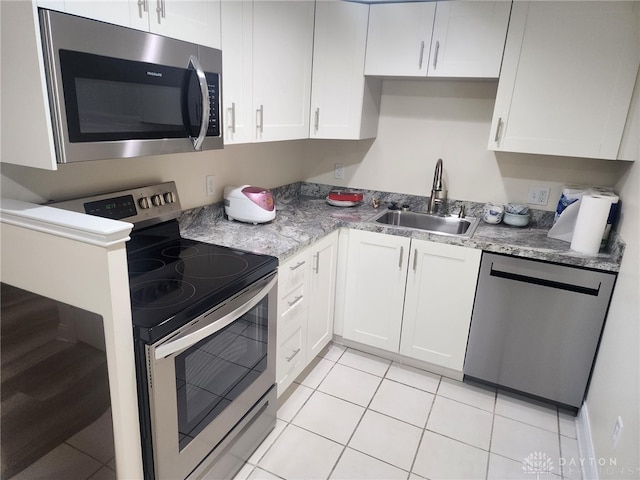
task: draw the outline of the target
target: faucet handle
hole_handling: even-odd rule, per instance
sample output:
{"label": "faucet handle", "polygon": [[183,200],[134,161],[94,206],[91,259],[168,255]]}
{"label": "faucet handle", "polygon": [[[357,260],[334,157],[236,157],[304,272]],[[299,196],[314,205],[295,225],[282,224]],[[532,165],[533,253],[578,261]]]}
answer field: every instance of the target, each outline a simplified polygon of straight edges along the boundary
{"label": "faucet handle", "polygon": [[460,208],[460,210],[458,214],[458,218],[465,218],[466,214],[466,210],[464,205],[461,205]]}

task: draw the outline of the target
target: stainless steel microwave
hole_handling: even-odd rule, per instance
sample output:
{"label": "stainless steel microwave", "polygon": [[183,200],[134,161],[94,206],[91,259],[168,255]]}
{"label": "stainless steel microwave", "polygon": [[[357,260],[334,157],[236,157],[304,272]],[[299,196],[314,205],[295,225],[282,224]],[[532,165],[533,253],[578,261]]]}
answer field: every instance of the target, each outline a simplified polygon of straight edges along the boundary
{"label": "stainless steel microwave", "polygon": [[143,156],[223,148],[221,121],[222,54],[219,50],[132,29],[47,10],[40,10],[40,21],[56,152],[58,163]]}

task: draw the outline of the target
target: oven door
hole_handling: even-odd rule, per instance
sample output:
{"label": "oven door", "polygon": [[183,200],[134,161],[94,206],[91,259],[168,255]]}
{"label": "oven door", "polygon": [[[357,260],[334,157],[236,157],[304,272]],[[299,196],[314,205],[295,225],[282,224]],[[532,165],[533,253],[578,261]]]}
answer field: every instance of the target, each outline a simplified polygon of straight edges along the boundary
{"label": "oven door", "polygon": [[148,381],[155,474],[155,478],[184,478],[204,460],[275,383],[275,342],[277,274],[274,273],[258,281],[228,301],[215,307],[168,337],[147,348]]}

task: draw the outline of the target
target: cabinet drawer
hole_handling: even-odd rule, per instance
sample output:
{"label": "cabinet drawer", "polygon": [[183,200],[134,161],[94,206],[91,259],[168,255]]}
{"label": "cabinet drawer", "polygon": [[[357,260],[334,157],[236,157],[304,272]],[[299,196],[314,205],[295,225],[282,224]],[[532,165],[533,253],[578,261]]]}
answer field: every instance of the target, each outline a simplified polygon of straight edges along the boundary
{"label": "cabinet drawer", "polygon": [[308,297],[305,284],[299,284],[279,299],[278,312],[278,329],[286,328],[297,319],[305,320],[304,315],[305,316],[308,310]]}
{"label": "cabinet drawer", "polygon": [[289,282],[296,283],[302,283],[304,280],[305,273],[309,270],[310,258],[309,250],[307,249],[288,260],[279,267],[279,276],[280,284],[283,285]]}
{"label": "cabinet drawer", "polygon": [[282,394],[286,389],[304,369],[306,365],[305,358],[305,330],[302,322],[294,322],[288,328],[278,329],[278,336],[277,358],[276,369],[276,377],[278,385],[278,395]]}

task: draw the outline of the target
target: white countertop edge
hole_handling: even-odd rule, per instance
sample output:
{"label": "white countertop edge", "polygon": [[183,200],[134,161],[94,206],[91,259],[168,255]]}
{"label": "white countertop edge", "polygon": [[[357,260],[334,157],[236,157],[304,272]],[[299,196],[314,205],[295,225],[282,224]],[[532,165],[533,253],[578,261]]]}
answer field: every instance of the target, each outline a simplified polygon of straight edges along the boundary
{"label": "white countertop edge", "polygon": [[34,204],[13,199],[4,199],[0,200],[0,222],[28,229],[62,237],[106,248],[129,240],[129,234],[134,226],[130,223],[99,217],[42,205]]}

